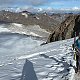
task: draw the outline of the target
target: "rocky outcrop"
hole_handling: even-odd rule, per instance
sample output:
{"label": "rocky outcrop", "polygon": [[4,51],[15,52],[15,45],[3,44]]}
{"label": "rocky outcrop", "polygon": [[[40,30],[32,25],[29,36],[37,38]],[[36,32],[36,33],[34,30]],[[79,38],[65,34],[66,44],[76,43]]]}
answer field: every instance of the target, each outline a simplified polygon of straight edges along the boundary
{"label": "rocky outcrop", "polygon": [[68,39],[74,37],[74,34],[76,31],[77,35],[78,35],[80,31],[80,15],[75,15],[71,14],[73,15],[68,15],[70,16],[66,18],[65,21],[62,22],[59,27],[56,28],[55,31],[53,31],[52,35],[51,33],[47,41],[47,43],[56,41],[61,40]]}

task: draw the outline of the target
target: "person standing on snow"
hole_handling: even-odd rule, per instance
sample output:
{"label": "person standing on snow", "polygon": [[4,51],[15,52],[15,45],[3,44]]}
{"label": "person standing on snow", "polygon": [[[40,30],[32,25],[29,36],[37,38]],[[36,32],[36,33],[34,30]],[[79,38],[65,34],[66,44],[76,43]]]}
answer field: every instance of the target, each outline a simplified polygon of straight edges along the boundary
{"label": "person standing on snow", "polygon": [[80,32],[78,38],[75,43],[76,56],[76,72],[77,70],[77,73],[80,68]]}
{"label": "person standing on snow", "polygon": [[79,51],[80,49],[80,32],[78,38],[76,41],[76,46],[78,49]]}

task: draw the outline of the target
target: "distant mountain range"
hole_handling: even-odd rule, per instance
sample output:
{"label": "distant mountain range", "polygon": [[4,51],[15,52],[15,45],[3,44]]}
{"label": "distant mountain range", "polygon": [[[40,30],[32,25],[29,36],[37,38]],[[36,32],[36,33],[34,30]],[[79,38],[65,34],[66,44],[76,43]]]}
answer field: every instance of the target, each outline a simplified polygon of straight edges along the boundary
{"label": "distant mountain range", "polygon": [[[69,38],[73,37],[74,32],[77,31],[78,33],[80,29],[77,27],[79,27],[80,19],[79,20],[80,16],[79,14],[71,14],[73,13],[65,14],[52,14],[50,15],[45,12],[46,13],[33,13],[26,11],[16,12],[18,13],[14,12],[12,12],[3,10],[1,11],[0,12],[0,21],[1,25],[3,23],[9,24],[12,23],[16,23],[25,25],[25,27],[27,26],[28,27],[37,25],[35,26],[37,27],[30,27],[35,30],[33,31],[35,32],[37,31],[37,33],[41,32],[39,33],[43,32],[43,30],[41,31],[36,29],[41,29],[39,28],[46,30],[48,32],[51,34],[50,37],[49,37],[47,42],[50,42],[60,40]],[[22,30],[26,30],[29,28],[25,28],[26,29],[22,29]],[[15,26],[18,28],[20,27]],[[16,28],[15,29],[16,31]],[[78,28],[78,31],[77,30]]]}
{"label": "distant mountain range", "polygon": [[47,30],[48,31],[52,32],[53,31],[55,27],[59,26],[69,15],[68,14],[64,15],[66,14],[55,14],[49,15],[46,13],[40,13],[34,14],[27,11],[18,12],[18,13],[7,11],[3,10],[1,11],[0,12],[0,22],[2,23],[6,22],[4,23],[18,23],[26,25],[40,25],[40,27]]}

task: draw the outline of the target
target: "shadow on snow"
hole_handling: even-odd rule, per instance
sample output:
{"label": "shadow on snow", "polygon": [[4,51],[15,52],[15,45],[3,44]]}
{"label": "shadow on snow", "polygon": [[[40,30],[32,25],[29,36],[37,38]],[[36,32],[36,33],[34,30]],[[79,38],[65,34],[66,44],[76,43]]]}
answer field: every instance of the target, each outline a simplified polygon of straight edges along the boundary
{"label": "shadow on snow", "polygon": [[34,69],[32,62],[30,62],[30,61],[26,59],[25,63],[23,67],[22,75],[20,80],[38,80],[35,72]]}

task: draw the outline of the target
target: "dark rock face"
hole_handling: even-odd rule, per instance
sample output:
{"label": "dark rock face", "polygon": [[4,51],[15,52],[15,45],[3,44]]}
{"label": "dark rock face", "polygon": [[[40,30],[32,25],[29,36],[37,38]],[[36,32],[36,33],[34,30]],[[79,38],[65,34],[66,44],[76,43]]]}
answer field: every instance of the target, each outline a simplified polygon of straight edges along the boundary
{"label": "dark rock face", "polygon": [[70,15],[65,19],[66,20],[62,22],[58,28],[57,26],[57,28],[49,37],[47,41],[47,43],[56,41],[61,40],[68,39],[74,37],[76,31],[77,35],[76,35],[77,37],[80,31],[80,15],[72,15],[74,14]]}

